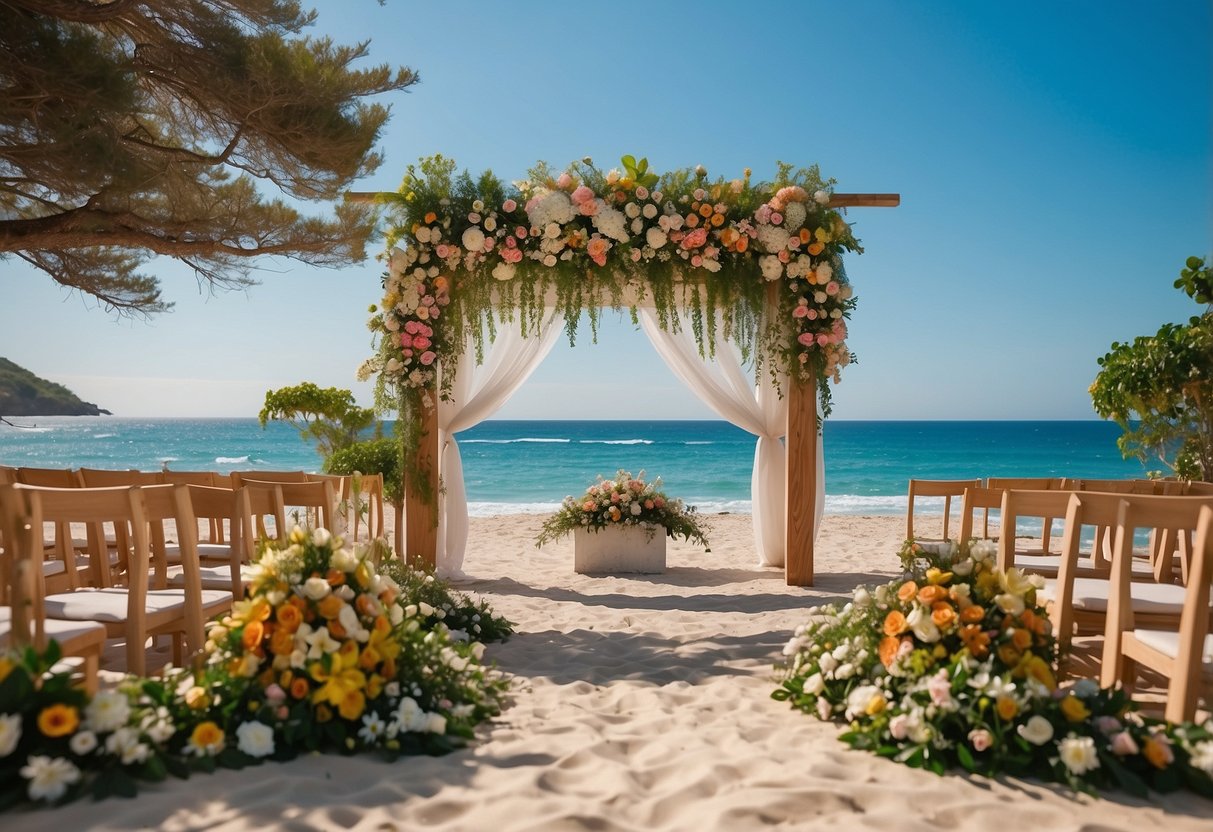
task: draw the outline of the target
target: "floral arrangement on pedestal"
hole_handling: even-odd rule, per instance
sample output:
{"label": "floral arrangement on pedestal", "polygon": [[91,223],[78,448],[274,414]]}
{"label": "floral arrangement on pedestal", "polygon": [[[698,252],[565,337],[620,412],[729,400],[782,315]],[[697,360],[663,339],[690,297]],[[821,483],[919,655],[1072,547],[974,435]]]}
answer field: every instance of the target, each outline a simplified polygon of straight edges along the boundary
{"label": "floral arrangement on pedestal", "polygon": [[1102,690],[1091,679],[1060,686],[1056,683],[1057,649],[1046,612],[1035,597],[1043,579],[995,567],[996,543],[976,541],[960,547],[949,543],[935,549],[908,541],[901,555],[910,568],[905,577],[880,587],[857,587],[851,602],[840,608],[827,605],[796,631],[784,650],[783,684],[772,695],[822,719],[843,719],[849,726],[840,738],[852,746],[941,774],[956,767],[987,776],[1006,774],[1055,780],[1084,791],[1115,787],[1140,795],[1185,787],[1213,797],[1213,723],[1172,725],[1138,715],[1124,690]]}
{"label": "floral arrangement on pedestal", "polygon": [[[473,632],[476,627],[495,635],[509,634],[509,623],[496,619],[487,607],[447,593],[443,584],[428,576],[415,576],[405,588],[377,568],[367,547],[350,548],[326,530],[295,530],[284,548],[263,547],[248,598],[209,630],[207,648],[192,669],[170,669],[157,679],[127,678],[118,688],[89,697],[64,675],[48,672],[58,656],[54,643],[44,656],[33,650],[0,656],[0,808],[28,801],[53,803],[70,800],[90,790],[94,797],[135,794],[138,780],[157,780],[221,766],[238,768],[264,760],[286,760],[308,751],[377,752],[391,758],[410,753],[441,753],[468,742],[477,723],[498,712],[507,682],[482,663],[484,647]],[[467,626],[467,630],[450,630],[443,620]]]}
{"label": "floral arrangement on pedestal", "polygon": [[817,385],[824,414],[831,410],[828,380],[839,381],[842,368],[853,360],[845,340],[855,299],[843,269],[842,253],[863,251],[840,212],[829,207],[831,180],[823,180],[816,166],[800,170],[780,162],[773,182],[753,182],[748,168],[741,177],[710,179],[702,166],[656,175],[645,159],[623,156],[621,169],[599,170],[588,157],[557,174],[543,163],[509,187],[488,171],[474,179],[467,173],[455,174],[455,162],[436,154],[409,168],[399,193],[381,199],[395,216],[388,234],[389,262],[380,303],[372,307],[369,325],[377,341],[377,352],[358,369],[360,381],[376,376],[376,407],[399,412],[407,467],[418,442],[416,409],[431,406],[438,387],[437,364],[449,385],[469,333],[479,348],[494,334],[494,321],[520,315],[525,327],[539,327],[547,298],[554,297],[571,341],[583,310],[595,331],[601,306],[619,308],[639,294],[652,299],[662,328],[678,327],[678,311],[688,312],[702,353],[712,353],[718,326],[775,382],[785,373]]}
{"label": "floral arrangement on pedestal", "polygon": [[544,523],[536,545],[541,546],[579,529],[595,532],[613,527],[632,526],[662,527],[668,537],[686,539],[704,547],[708,545],[707,532],[694,508],[686,506],[682,500],[670,497],[661,490],[661,478],[646,483],[644,470],[635,476],[621,469],[613,480],[605,480],[600,476],[581,497],[568,496],[563,501],[560,510]]}

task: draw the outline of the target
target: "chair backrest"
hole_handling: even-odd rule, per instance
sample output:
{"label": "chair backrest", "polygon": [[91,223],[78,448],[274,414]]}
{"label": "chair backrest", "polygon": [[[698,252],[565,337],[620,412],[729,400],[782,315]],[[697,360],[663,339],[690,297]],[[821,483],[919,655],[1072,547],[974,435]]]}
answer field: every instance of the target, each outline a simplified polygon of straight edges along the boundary
{"label": "chair backrest", "polygon": [[161,482],[170,484],[230,487],[230,479],[211,471],[185,471],[165,470],[158,473]]}
{"label": "chair backrest", "polygon": [[[126,536],[130,544],[126,557],[126,585],[130,598],[128,602],[130,614],[143,618],[148,585],[149,555],[146,512],[142,492],[139,487],[85,488],[64,489],[32,486],[17,486],[31,493],[31,503],[40,522],[63,524],[80,523],[92,529],[109,525]],[[103,538],[98,542],[90,542],[90,571],[97,585],[112,586],[107,549]],[[61,540],[57,543],[61,548],[66,543]],[[43,592],[44,588],[40,582],[38,591]],[[70,538],[65,545],[72,546]]]}
{"label": "chair backrest", "polygon": [[1200,481],[1191,481],[1186,484],[1186,494],[1190,496],[1213,496],[1213,483]]}
{"label": "chair backrest", "polygon": [[[250,482],[235,491],[239,516],[239,530],[246,554],[250,562],[257,559],[260,542],[264,539],[277,539],[287,533],[285,511],[282,494],[278,483],[269,484]],[[267,517],[272,519],[274,531],[272,536],[265,521]]]}
{"label": "chair backrest", "polygon": [[1110,493],[1151,495],[1159,493],[1159,489],[1154,481],[1137,479],[1127,479],[1123,480],[1111,479],[1067,479],[1064,486],[1070,490],[1081,491],[1092,491]]}
{"label": "chair backrest", "polygon": [[1210,585],[1213,580],[1213,507],[1205,506],[1200,510],[1194,535],[1186,597],[1179,625],[1179,644],[1168,698],[1166,718],[1173,721],[1191,720],[1195,712],[1203,677],[1203,661],[1206,636],[1210,628]]}
{"label": "chair backrest", "polygon": [[0,538],[4,543],[0,556],[0,603],[11,608],[9,646],[18,648],[32,644],[40,649],[45,648],[44,614],[37,576],[41,575],[42,543],[40,525],[30,501],[29,493],[8,483],[0,486]]}
{"label": "chair backrest", "polygon": [[307,482],[309,475],[302,471],[231,471],[228,476],[234,490],[242,487],[245,481],[249,480],[262,483],[298,483]]}
{"label": "chair backrest", "polygon": [[232,576],[232,597],[237,600],[243,597],[243,585],[240,566],[250,559],[250,553],[246,551],[240,503],[237,492],[227,488],[198,485],[185,485],[192,510],[196,517],[205,517],[222,522],[226,521],[230,527],[231,533],[229,542],[229,564]]}
{"label": "chair backrest", "polygon": [[990,539],[988,511],[995,509],[1001,510],[1003,492],[1002,489],[983,487],[979,485],[964,489],[961,519],[960,540],[966,541],[976,536],[974,519],[976,512],[981,511],[984,517],[981,538]]}
{"label": "chair backrest", "polygon": [[136,469],[116,470],[80,468],[78,472],[82,485],[86,487],[106,487],[154,485],[161,482],[160,473],[143,472]]}
{"label": "chair backrest", "polygon": [[17,469],[9,466],[0,465],[0,485],[10,485],[17,482]]}
{"label": "chair backrest", "polygon": [[1156,582],[1173,583],[1178,575],[1186,582],[1188,569],[1188,552],[1180,552],[1185,562],[1176,565],[1177,542],[1190,539],[1201,507],[1213,505],[1213,496],[1161,496],[1125,495],[1117,529],[1117,536],[1114,541],[1114,565],[1117,547],[1124,546],[1131,557],[1135,533],[1139,530],[1148,530],[1153,536],[1170,542],[1152,541],[1150,548],[1151,563]]}
{"label": "chair backrest", "polygon": [[[948,533],[953,498],[963,498],[965,489],[980,486],[982,482],[978,479],[964,480],[939,480],[909,479],[906,539],[915,539],[916,533],[914,528],[917,498],[929,497],[934,498],[943,497],[944,503],[942,534],[943,539],[949,539]],[[378,475],[380,490],[380,513],[382,516],[382,475]]]}
{"label": "chair backrest", "polygon": [[986,481],[986,487],[993,489],[1049,490],[1065,488],[1065,479],[1061,477],[989,477]]}
{"label": "chair backrest", "polygon": [[150,562],[153,574],[152,585],[154,589],[165,589],[167,585],[166,525],[172,522],[177,539],[184,580],[186,638],[192,650],[200,649],[205,642],[201,605],[202,587],[197,548],[197,521],[193,511],[188,486],[169,484],[141,486],[149,532]]}
{"label": "chair backrest", "polygon": [[1003,492],[1000,512],[1001,532],[999,540],[998,565],[1002,570],[1015,566],[1016,540],[1016,530],[1021,519],[1028,518],[1039,518],[1042,524],[1042,535],[1045,527],[1051,527],[1055,518],[1065,518],[1069,507],[1070,492],[1061,490],[1042,490],[1008,489]]}
{"label": "chair backrest", "polygon": [[36,486],[58,488],[75,488],[83,485],[78,472],[71,469],[55,469],[24,467],[18,467],[17,472],[17,482],[22,484]]}

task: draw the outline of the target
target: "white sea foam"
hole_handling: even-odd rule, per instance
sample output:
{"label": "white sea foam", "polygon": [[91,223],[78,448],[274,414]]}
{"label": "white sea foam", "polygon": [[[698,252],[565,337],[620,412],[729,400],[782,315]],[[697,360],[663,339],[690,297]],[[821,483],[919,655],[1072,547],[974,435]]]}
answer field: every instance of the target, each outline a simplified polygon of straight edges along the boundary
{"label": "white sea foam", "polygon": [[158,460],[165,463],[179,461],[179,457],[168,456],[164,457],[159,457]]}
{"label": "white sea foam", "polygon": [[687,445],[709,445],[716,444],[712,441],[687,441],[682,444]]}
{"label": "white sea foam", "polygon": [[476,502],[468,502],[468,509],[469,517],[483,517],[512,514],[552,514],[560,509],[560,503],[537,502],[533,503]]}
{"label": "white sea foam", "polygon": [[463,445],[472,444],[504,444],[527,443],[568,443],[572,440],[565,438],[519,438],[517,439],[469,439],[459,440],[459,444]]}
{"label": "white sea foam", "polygon": [[112,438],[118,435],[114,433],[99,433],[97,434],[93,434],[93,438],[97,439],[108,438]]}
{"label": "white sea foam", "polygon": [[249,455],[237,457],[215,457],[215,463],[220,465],[241,464],[245,464],[249,462]]}
{"label": "white sea foam", "polygon": [[580,440],[578,444],[594,444],[617,445],[649,445],[653,444],[653,440],[639,439],[631,439],[629,440]]}

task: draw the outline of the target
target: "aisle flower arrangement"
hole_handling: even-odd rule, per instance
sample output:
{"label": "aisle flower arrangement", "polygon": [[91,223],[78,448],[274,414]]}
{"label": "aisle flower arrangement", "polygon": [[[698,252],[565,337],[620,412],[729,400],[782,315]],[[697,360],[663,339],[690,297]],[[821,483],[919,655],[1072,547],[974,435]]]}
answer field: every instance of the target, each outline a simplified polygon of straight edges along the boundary
{"label": "aisle flower arrangement", "polygon": [[[403,754],[445,752],[468,742],[477,723],[498,712],[507,682],[482,663],[484,645],[469,632],[453,633],[441,620],[483,622],[493,634],[508,634],[509,622],[499,622],[483,604],[469,608],[468,598],[451,600],[441,585],[418,577],[407,590],[377,569],[366,548],[350,548],[326,530],[295,530],[284,548],[263,547],[249,596],[209,630],[207,648],[192,669],[171,669],[156,679],[129,678],[116,690],[101,692],[91,698],[48,669],[58,657],[54,644],[44,656],[32,650],[0,657],[0,808],[27,801],[56,803],[90,792],[96,797],[135,794],[137,780],[157,780],[221,766],[238,768],[264,760],[286,760],[310,751],[379,753],[391,759]],[[437,609],[419,596],[418,587],[445,607]]]}
{"label": "aisle flower arrangement", "polygon": [[661,490],[661,478],[646,483],[644,470],[635,476],[621,469],[613,480],[606,480],[601,477],[579,497],[568,496],[563,501],[560,510],[544,523],[536,545],[541,546],[579,529],[595,532],[617,526],[636,526],[661,527],[668,537],[686,539],[704,547],[708,545],[707,532],[693,506],[687,506],[682,500],[670,497]]}
{"label": "aisle flower arrangement", "polygon": [[845,607],[826,606],[796,632],[784,650],[783,683],[772,695],[822,719],[841,719],[849,725],[840,739],[855,747],[942,774],[953,767],[988,776],[1006,774],[1056,780],[1083,792],[1116,787],[1140,795],[1185,787],[1213,797],[1213,725],[1170,725],[1138,715],[1123,690],[1104,690],[1088,679],[1059,687],[1055,678],[1057,646],[1045,611],[1035,596],[1043,581],[1015,570],[999,571],[995,564],[996,544],[979,540],[965,546],[930,549],[908,542],[901,555],[909,568],[903,578],[878,588],[860,587]]}

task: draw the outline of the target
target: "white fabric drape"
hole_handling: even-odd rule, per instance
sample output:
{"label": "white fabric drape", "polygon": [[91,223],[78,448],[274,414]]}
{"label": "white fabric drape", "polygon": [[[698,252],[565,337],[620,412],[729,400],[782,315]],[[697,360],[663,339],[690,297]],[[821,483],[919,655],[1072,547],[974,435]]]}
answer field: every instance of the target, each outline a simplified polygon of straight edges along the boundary
{"label": "white fabric drape", "polygon": [[[757,436],[751,488],[753,533],[760,566],[783,566],[786,558],[786,515],[785,496],[787,461],[786,447],[782,439],[786,431],[788,404],[772,384],[755,384],[743,370],[739,352],[733,344],[717,337],[714,359],[701,359],[688,318],[684,317],[679,333],[661,330],[654,309],[639,309],[642,327],[659,355],[682,382],[723,419]],[[819,527],[824,507],[824,470],[821,435],[818,434],[814,535]]]}
{"label": "white fabric drape", "polygon": [[519,320],[498,323],[495,341],[485,345],[484,362],[477,366],[474,343],[469,339],[459,362],[448,400],[438,400],[439,449],[442,492],[439,497],[436,567],[441,576],[460,574],[466,547],[469,524],[466,490],[459,447],[453,434],[472,427],[495,413],[525,381],[549,353],[562,329],[554,324],[554,316],[549,316],[539,332],[530,331],[524,338]]}

